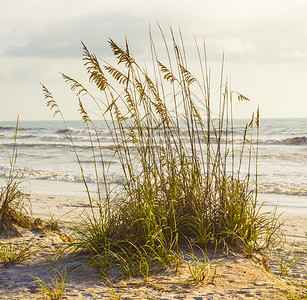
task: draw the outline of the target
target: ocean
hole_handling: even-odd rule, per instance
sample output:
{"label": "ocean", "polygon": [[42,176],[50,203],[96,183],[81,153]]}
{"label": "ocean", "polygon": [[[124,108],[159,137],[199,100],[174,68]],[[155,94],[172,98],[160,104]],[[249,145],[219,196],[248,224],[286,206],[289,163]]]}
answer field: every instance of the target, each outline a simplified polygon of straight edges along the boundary
{"label": "ocean", "polygon": [[[293,209],[307,214],[307,119],[260,119],[259,149],[258,164],[258,178],[259,200],[277,203],[286,210]],[[61,121],[20,121],[18,129],[17,146],[18,155],[16,168],[25,180],[23,184],[25,190],[30,193],[52,195],[86,195],[79,166],[71,144],[65,135],[65,127]],[[91,189],[95,190],[95,170],[93,166],[93,160],[88,132],[82,121],[69,121],[67,123],[84,170],[86,179]],[[0,122],[0,178],[4,178],[10,168],[10,158],[14,144],[14,134],[16,122]],[[112,145],[112,140],[109,131],[101,121],[96,122],[102,147],[105,149],[105,161],[109,162],[109,182],[114,185],[119,184],[123,181],[120,163],[114,158],[112,150],[107,151]],[[242,134],[247,120],[235,120],[234,133],[234,140],[238,147],[242,141]]]}

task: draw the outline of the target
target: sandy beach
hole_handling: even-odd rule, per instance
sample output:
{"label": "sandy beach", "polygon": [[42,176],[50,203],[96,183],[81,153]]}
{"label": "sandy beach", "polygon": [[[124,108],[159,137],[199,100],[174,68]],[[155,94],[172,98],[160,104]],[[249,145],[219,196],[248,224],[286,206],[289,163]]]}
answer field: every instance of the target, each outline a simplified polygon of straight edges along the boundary
{"label": "sandy beach", "polygon": [[[85,197],[49,195],[31,195],[31,201],[33,217],[39,220],[47,221],[51,218],[58,221],[63,231],[40,231],[21,229],[22,236],[10,239],[17,243],[23,243],[34,239],[34,249],[35,253],[32,258],[28,261],[8,266],[2,262],[0,266],[0,299],[43,299],[38,283],[32,278],[36,276],[45,280],[52,275],[51,266],[59,270],[66,270],[67,276],[71,276],[66,291],[64,299],[243,299],[248,298],[263,299],[269,297],[273,299],[287,299],[284,290],[289,289],[285,281],[274,275],[278,272],[277,261],[271,260],[271,272],[266,271],[267,265],[262,263],[261,257],[248,258],[244,255],[230,252],[217,254],[208,253],[210,264],[208,268],[208,279],[196,284],[192,279],[187,265],[183,263],[177,271],[171,268],[157,273],[154,277],[147,280],[140,277],[127,279],[117,276],[106,279],[102,278],[97,271],[87,265],[87,257],[68,254],[60,255],[61,248],[67,239],[68,228],[81,219],[79,215],[87,209],[87,201]],[[283,231],[285,235],[285,246],[281,248],[290,249],[294,241],[293,253],[299,253],[307,249],[307,216],[283,214]],[[305,252],[291,272],[291,276],[296,277],[307,276],[307,257]],[[213,282],[209,279],[212,274],[216,270]],[[201,259],[202,253],[196,253]]]}

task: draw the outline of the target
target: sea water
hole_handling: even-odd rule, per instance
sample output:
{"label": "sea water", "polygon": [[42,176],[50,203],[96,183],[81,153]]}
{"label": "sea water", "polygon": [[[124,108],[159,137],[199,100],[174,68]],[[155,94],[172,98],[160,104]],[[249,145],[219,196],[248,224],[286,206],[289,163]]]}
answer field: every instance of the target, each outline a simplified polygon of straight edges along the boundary
{"label": "sea water", "polygon": [[[16,170],[25,178],[24,187],[28,193],[48,194],[82,195],[86,194],[80,167],[76,157],[75,149],[84,172],[84,177],[91,190],[95,190],[95,182],[96,178],[90,138],[88,130],[82,121],[71,121],[67,122],[70,134],[73,139],[74,146],[67,137],[67,131],[62,121],[21,121],[18,126],[17,143],[17,153]],[[258,182],[259,198],[264,201],[268,200],[279,204],[286,209],[299,209],[301,213],[307,214],[307,119],[261,119],[258,146]],[[100,144],[93,146],[103,148],[104,160],[108,167],[109,183],[115,185],[124,182],[121,166],[112,149],[112,138],[109,131],[102,121],[97,121],[96,123]],[[16,122],[0,122],[0,177],[4,178],[10,170],[10,160],[14,146],[14,137]],[[235,120],[234,133],[234,140],[238,150],[242,141],[243,131],[248,120]],[[91,129],[90,134],[95,137],[95,132]]]}

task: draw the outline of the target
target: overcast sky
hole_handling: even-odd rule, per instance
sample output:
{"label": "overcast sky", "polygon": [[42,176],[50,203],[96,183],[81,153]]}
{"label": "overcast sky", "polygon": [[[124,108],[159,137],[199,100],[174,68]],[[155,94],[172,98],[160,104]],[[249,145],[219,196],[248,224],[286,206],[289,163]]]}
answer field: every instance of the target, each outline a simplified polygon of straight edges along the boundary
{"label": "overcast sky", "polygon": [[69,93],[58,72],[66,73],[77,79],[84,80],[86,75],[82,63],[82,51],[80,40],[84,41],[90,50],[100,57],[108,59],[110,52],[107,42],[109,36],[121,45],[126,35],[135,57],[145,59],[148,52],[148,26],[156,27],[156,20],[167,32],[168,26],[181,27],[186,45],[192,44],[195,36],[201,42],[205,39],[208,52],[208,60],[214,72],[218,73],[223,50],[226,58],[226,72],[230,75],[233,89],[238,91],[250,98],[253,102],[236,107],[236,117],[249,117],[249,111],[259,104],[262,117],[307,117],[307,0],[129,0],[54,0],[50,1],[36,0],[0,0],[0,120],[15,120],[19,114],[22,120],[33,120],[52,119],[52,115],[45,106],[40,84],[41,81],[53,92],[67,119],[78,119],[75,99]]}

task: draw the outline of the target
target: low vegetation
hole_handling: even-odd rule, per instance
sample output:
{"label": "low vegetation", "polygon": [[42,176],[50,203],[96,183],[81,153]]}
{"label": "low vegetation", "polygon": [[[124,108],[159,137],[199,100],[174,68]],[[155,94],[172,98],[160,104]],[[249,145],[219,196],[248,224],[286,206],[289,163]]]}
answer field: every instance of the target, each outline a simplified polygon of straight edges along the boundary
{"label": "low vegetation", "polygon": [[287,299],[292,300],[298,300],[307,299],[307,280],[303,278],[301,279],[291,280],[287,282],[287,285],[283,292]]}
{"label": "low vegetation", "polygon": [[203,255],[203,259],[199,259],[195,256],[193,252],[191,251],[190,257],[192,261],[190,262],[192,263],[188,263],[188,268],[191,275],[191,277],[195,282],[197,284],[201,282],[213,283],[216,275],[217,273],[217,266],[212,266],[208,260],[208,259],[203,251],[202,253]]}
{"label": "low vegetation", "polygon": [[49,270],[51,271],[51,275],[50,276],[46,278],[34,277],[33,278],[40,288],[40,292],[44,297],[46,299],[54,300],[58,300],[62,299],[65,294],[65,292],[70,281],[70,276],[67,275],[66,269],[59,270],[55,269],[53,267]]}
{"label": "low vegetation", "polygon": [[[232,106],[233,101],[250,101],[246,96],[231,90],[222,68],[218,95],[216,100],[211,93],[211,78],[207,64],[205,47],[201,48],[196,44],[196,54],[199,58],[200,79],[193,75],[188,66],[185,48],[180,32],[178,38],[171,29],[169,42],[161,31],[166,56],[164,61],[158,57],[158,51],[150,35],[152,68],[141,67],[132,55],[127,40],[123,48],[110,39],[109,44],[119,67],[99,59],[83,44],[83,59],[90,81],[95,87],[93,92],[71,77],[61,74],[78,99],[80,114],[89,133],[96,177],[98,202],[89,191],[84,171],[64,117],[51,92],[43,84],[43,90],[47,106],[62,118],[67,128],[65,132],[73,147],[80,166],[92,213],[83,226],[77,228],[77,249],[90,252],[92,257],[90,263],[100,269],[105,276],[115,267],[128,276],[142,274],[146,276],[160,268],[175,263],[182,245],[221,249],[234,249],[251,255],[255,252],[262,252],[277,241],[279,225],[277,216],[263,213],[257,199],[257,142],[260,123],[259,110],[251,118],[242,134],[242,142],[239,148],[234,141],[234,124]],[[99,117],[103,119],[112,139],[112,147],[102,147],[98,129],[86,108],[88,100],[96,105]],[[109,185],[108,163],[104,159],[104,154],[111,151],[121,166],[123,184],[115,189]],[[197,274],[193,271],[195,266],[191,266],[192,273],[200,280],[203,267],[197,262]],[[218,113],[212,112],[212,106],[218,107]]]}
{"label": "low vegetation", "polygon": [[8,240],[0,242],[0,262],[2,262],[7,266],[17,263],[26,261],[32,258],[34,251],[33,246],[34,248],[34,240],[24,241],[16,241],[18,240],[13,241],[13,240],[9,238]]}
{"label": "low vegetation", "polygon": [[0,231],[2,234],[19,233],[16,225],[22,227],[28,227],[32,225],[32,219],[27,215],[29,215],[25,208],[25,203],[30,200],[29,195],[25,194],[20,186],[23,182],[22,175],[16,170],[17,150],[17,145],[16,140],[17,138],[18,120],[17,121],[14,137],[14,146],[10,160],[10,169],[8,173],[5,177],[5,184],[0,190]]}

